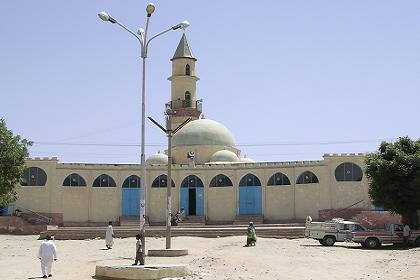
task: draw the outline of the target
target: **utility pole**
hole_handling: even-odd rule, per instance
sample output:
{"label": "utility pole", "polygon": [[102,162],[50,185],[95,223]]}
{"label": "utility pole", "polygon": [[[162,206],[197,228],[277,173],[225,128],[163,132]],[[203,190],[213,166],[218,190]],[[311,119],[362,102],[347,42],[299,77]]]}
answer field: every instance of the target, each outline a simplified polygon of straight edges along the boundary
{"label": "utility pole", "polygon": [[171,126],[172,120],[172,116],[175,112],[170,108],[166,108],[166,129],[157,122],[153,118],[149,117],[147,118],[151,121],[163,131],[167,135],[168,139],[168,157],[167,180],[167,198],[166,221],[166,249],[171,249],[171,211],[172,207],[171,202],[171,194],[172,180],[171,175],[172,159],[172,155],[171,151],[172,147],[172,138],[174,134],[175,134],[183,127],[193,119],[190,117],[188,118],[176,128],[172,130]]}

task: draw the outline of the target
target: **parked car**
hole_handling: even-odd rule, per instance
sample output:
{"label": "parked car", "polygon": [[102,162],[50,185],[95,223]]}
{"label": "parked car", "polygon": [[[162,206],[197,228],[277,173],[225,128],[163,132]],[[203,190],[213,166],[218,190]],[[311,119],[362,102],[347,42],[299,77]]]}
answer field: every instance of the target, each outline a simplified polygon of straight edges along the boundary
{"label": "parked car", "polygon": [[[369,248],[377,248],[384,244],[399,244],[404,243],[403,232],[403,226],[396,224],[390,224],[385,226],[385,229],[381,230],[357,231],[350,232],[348,237],[351,241],[356,243],[360,243],[362,247]],[[416,246],[420,246],[420,230],[410,230],[409,243],[413,244]]]}
{"label": "parked car", "polygon": [[344,242],[352,231],[356,231],[361,232],[366,230],[363,226],[358,223],[350,221],[345,220],[340,218],[333,218],[332,220],[323,222],[312,222],[312,219],[309,215],[306,220],[305,229],[305,237],[312,238],[318,240],[322,245],[327,246],[333,246],[337,242]]}

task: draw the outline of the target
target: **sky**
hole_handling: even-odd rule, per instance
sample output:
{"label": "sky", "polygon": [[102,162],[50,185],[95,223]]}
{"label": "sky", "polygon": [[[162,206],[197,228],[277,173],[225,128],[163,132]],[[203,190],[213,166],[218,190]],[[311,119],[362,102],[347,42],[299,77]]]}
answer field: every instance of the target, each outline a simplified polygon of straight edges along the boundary
{"label": "sky", "polygon": [[[420,0],[297,1],[212,1],[180,0],[176,1],[155,1],[156,9],[150,21],[149,34],[154,35],[186,19],[192,24],[185,32],[197,62],[197,97],[203,99],[203,112],[206,118],[222,123],[232,132],[243,155],[258,161],[321,160],[324,153],[359,153],[376,151],[381,141],[396,141],[400,135],[420,139]],[[30,157],[57,157],[62,162],[111,163],[136,163],[140,161],[141,82],[140,47],[135,38],[119,27],[99,20],[97,12],[105,11],[135,32],[140,27],[145,27],[145,1],[74,0],[70,1],[23,1],[0,1],[1,20],[0,29],[0,118],[4,118],[10,130],[35,143],[30,149]],[[146,115],[164,123],[164,104],[170,100],[171,60],[183,31],[172,31],[150,43],[146,72]],[[146,121],[146,156],[165,150],[167,141],[162,131]]]}

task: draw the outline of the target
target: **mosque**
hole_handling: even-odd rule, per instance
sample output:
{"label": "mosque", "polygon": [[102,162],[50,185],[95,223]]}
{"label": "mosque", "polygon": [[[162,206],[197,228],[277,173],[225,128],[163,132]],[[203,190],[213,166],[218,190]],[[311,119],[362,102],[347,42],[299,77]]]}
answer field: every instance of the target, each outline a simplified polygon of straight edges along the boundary
{"label": "mosque", "polygon": [[[309,215],[317,219],[319,210],[345,208],[359,201],[358,208],[369,209],[373,208],[368,195],[368,182],[364,171],[364,154],[324,154],[323,159],[318,161],[258,162],[243,156],[235,144],[235,137],[222,123],[202,118],[202,100],[197,99],[196,84],[199,79],[196,75],[196,59],[193,54],[184,33],[172,58],[171,99],[166,105],[166,109],[172,110],[171,127],[175,128],[188,118],[192,119],[172,137],[172,213],[184,208],[187,217],[195,217],[207,224],[228,224],[251,216],[253,220],[268,222],[303,220]],[[146,212],[150,224],[163,224],[166,219],[166,196],[168,157],[166,153],[157,153],[147,158],[146,162],[147,186],[141,185],[140,164],[96,164],[62,163],[56,158],[33,158],[26,161],[27,168],[18,191],[18,199],[14,205],[35,212],[61,216],[63,225],[103,224],[109,221],[118,222],[122,217],[139,216],[140,188],[146,187]]]}

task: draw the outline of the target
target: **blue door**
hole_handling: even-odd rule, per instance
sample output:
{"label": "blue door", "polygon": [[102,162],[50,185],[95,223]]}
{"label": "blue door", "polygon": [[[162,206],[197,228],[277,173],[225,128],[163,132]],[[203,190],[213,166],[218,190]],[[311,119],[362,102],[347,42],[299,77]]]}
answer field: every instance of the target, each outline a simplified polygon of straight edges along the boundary
{"label": "blue door", "polygon": [[257,215],[261,214],[262,210],[262,202],[261,204],[262,193],[261,186],[245,186],[243,187],[239,187],[239,214],[242,215]]}
{"label": "blue door", "polygon": [[140,192],[140,188],[122,188],[122,216],[139,216],[139,208]]}
{"label": "blue door", "polygon": [[200,187],[201,188],[196,188],[196,216],[204,216],[204,188]]}
{"label": "blue door", "polygon": [[192,188],[182,187],[181,190],[181,194],[180,207],[185,209],[185,215],[198,216],[204,216],[204,188],[202,187]]}
{"label": "blue door", "polygon": [[181,184],[181,188],[180,193],[181,191],[180,207],[185,209],[185,214],[189,216],[204,216],[204,186],[200,178],[194,175],[190,175],[185,177]]}
{"label": "blue door", "polygon": [[180,202],[181,210],[183,207],[185,211],[185,215],[189,215],[189,209],[188,205],[189,197],[189,193],[188,191],[189,189],[185,187],[182,187],[181,190],[181,197]]}
{"label": "blue door", "polygon": [[5,216],[9,215],[9,205],[7,205],[1,208],[0,209],[0,216]]}

